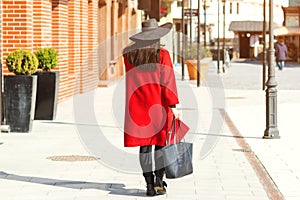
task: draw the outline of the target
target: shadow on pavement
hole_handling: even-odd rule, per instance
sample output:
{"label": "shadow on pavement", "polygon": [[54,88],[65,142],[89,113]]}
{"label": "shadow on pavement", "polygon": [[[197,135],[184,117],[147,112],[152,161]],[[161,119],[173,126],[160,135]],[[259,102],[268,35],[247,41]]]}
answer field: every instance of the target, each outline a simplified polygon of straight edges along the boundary
{"label": "shadow on pavement", "polygon": [[83,126],[91,126],[110,128],[119,128],[116,126],[107,125],[95,124],[89,124],[77,123],[65,122],[53,121],[55,122],[51,121],[47,121],[45,122],[41,122],[44,123],[53,124],[68,125]]}
{"label": "shadow on pavement", "polygon": [[286,62],[285,65],[286,68],[300,68],[300,64],[295,62]]}
{"label": "shadow on pavement", "polygon": [[262,137],[258,137],[246,136],[235,136],[231,135],[217,134],[200,133],[195,132],[190,132],[191,134],[200,135],[212,136],[221,137],[237,138],[242,138],[257,139],[262,139]]}
{"label": "shadow on pavement", "polygon": [[136,196],[141,196],[139,197],[145,196],[146,191],[145,190],[135,189],[125,189],[126,184],[118,183],[102,183],[92,182],[78,181],[62,180],[47,178],[36,177],[26,176],[22,176],[13,174],[9,174],[2,171],[0,171],[0,179],[12,180],[17,181],[21,181],[25,182],[32,183],[62,187],[81,190],[82,189],[95,189],[107,191],[109,192],[109,194],[117,195]]}
{"label": "shadow on pavement", "polygon": [[235,59],[230,62],[235,63],[262,63],[262,61],[261,60],[249,59]]}
{"label": "shadow on pavement", "polygon": [[[230,62],[235,63],[244,63],[248,64],[246,63],[253,64],[261,64],[262,66],[262,60],[257,59],[253,59],[249,58],[251,59],[235,59]],[[300,68],[300,63],[299,63],[292,61],[286,61],[285,63],[285,67],[288,68]]]}

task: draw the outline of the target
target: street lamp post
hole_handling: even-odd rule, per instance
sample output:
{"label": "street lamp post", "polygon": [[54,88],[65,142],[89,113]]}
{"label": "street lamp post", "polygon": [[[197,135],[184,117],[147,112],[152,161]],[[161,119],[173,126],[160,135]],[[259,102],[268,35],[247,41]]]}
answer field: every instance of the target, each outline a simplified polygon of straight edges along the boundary
{"label": "street lamp post", "polygon": [[224,73],[225,71],[225,57],[226,59],[225,54],[226,56],[225,51],[225,50],[226,46],[225,48],[226,40],[226,35],[225,30],[226,32],[225,27],[226,23],[225,14],[226,10],[225,9],[226,0],[222,0],[223,4],[223,63],[222,68]]}
{"label": "street lamp post", "polygon": [[217,62],[218,60],[217,65],[217,69],[218,71],[216,72],[220,73],[220,0],[218,0],[218,35],[217,50]]}
{"label": "street lamp post", "polygon": [[189,20],[190,24],[189,23],[190,26],[189,30],[190,32],[190,49],[192,46],[192,0],[190,0],[189,7],[190,5],[190,19],[189,17],[190,22]]}
{"label": "street lamp post", "polygon": [[201,34],[200,19],[200,0],[198,0],[198,12],[197,10],[198,14],[197,16],[198,26],[197,47],[197,87],[201,86],[200,85],[200,74],[201,76],[200,71],[200,39],[201,35],[199,34]]}
{"label": "street lamp post", "polygon": [[207,25],[206,18],[206,0],[204,0],[203,8],[204,14],[204,47],[206,47],[207,46],[206,41],[206,36],[207,38],[206,31],[206,25],[207,27],[206,23]]}
{"label": "street lamp post", "polygon": [[263,58],[262,65],[263,63],[262,81],[262,90],[265,90],[266,76],[266,62],[267,58],[266,43],[266,0],[264,0],[263,7]]}
{"label": "street lamp post", "polygon": [[182,80],[184,80],[185,73],[184,72],[184,63],[185,55],[184,57],[185,41],[185,30],[184,15],[184,0],[182,0],[182,17],[181,22],[182,28],[181,26],[182,32],[182,39],[181,52],[181,56],[182,72]]}
{"label": "street lamp post", "polygon": [[266,139],[280,138],[279,133],[277,126],[277,88],[276,90],[277,83],[275,79],[275,55],[274,44],[273,23],[273,0],[270,0],[269,3],[269,57],[268,76],[268,80],[266,84],[267,87],[266,92],[266,131],[265,129],[263,138]]}

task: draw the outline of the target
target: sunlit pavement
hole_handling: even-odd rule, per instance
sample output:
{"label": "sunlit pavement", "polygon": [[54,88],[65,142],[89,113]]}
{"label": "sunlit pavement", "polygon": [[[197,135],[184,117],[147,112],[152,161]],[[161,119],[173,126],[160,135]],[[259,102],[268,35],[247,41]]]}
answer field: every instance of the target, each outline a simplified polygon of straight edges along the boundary
{"label": "sunlit pavement", "polygon": [[[300,70],[297,66],[287,67],[282,71],[275,71],[278,78],[278,126],[280,139],[262,139],[265,128],[265,92],[261,88],[261,65],[257,62],[234,62],[225,74],[216,74],[216,62],[211,65],[206,84],[204,81],[198,89],[194,81],[182,80],[177,73],[179,91],[192,91],[192,96],[179,96],[182,101],[186,98],[194,98],[197,103],[193,105],[184,104],[183,121],[194,124],[191,113],[196,113],[197,125],[189,134],[189,140],[194,142],[194,173],[183,178],[171,180],[166,180],[168,184],[166,195],[152,197],[156,199],[240,199],[271,199],[275,188],[286,199],[300,199],[300,163],[297,158],[300,151],[298,143],[300,135],[297,125],[298,119],[297,115],[300,111],[300,87],[296,78]],[[99,88],[95,91],[84,95],[80,95],[59,104],[57,118],[52,121],[34,121],[32,133],[0,133],[0,191],[1,199],[7,200],[74,199],[145,199],[145,184],[138,165],[138,148],[124,148],[122,128],[123,83],[120,81],[107,88]],[[259,174],[253,163],[261,163],[266,172]],[[80,159],[80,156],[91,156],[95,159]],[[175,72],[181,72],[180,67],[175,67]],[[244,149],[248,145],[249,149]]]}

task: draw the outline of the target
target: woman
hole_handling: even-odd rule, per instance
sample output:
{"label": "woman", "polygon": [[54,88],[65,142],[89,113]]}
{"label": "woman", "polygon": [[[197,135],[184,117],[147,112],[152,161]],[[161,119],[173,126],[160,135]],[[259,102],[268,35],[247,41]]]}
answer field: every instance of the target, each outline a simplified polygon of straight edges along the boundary
{"label": "woman", "polygon": [[285,61],[287,58],[288,53],[287,51],[287,47],[284,42],[284,38],[283,37],[279,37],[278,41],[275,44],[275,49],[276,63],[277,67],[278,65],[279,70],[283,70],[283,69],[285,65]]}
{"label": "woman", "polygon": [[[171,125],[174,114],[172,112],[172,107],[179,103],[177,93],[176,82],[174,74],[172,62],[168,51],[160,47],[160,38],[168,33],[172,27],[172,23],[167,23],[161,26],[158,25],[155,19],[152,19],[142,22],[142,31],[129,38],[135,43],[124,49],[123,55],[126,71],[126,102],[125,115],[124,138],[124,146],[129,147],[140,146],[139,158],[144,177],[147,184],[147,190],[146,195],[151,196],[158,194],[162,194],[166,193],[166,184],[163,180],[164,172],[163,158],[159,150],[166,145],[166,137]],[[152,146],[156,146],[154,155],[155,167],[154,172],[152,165]]]}

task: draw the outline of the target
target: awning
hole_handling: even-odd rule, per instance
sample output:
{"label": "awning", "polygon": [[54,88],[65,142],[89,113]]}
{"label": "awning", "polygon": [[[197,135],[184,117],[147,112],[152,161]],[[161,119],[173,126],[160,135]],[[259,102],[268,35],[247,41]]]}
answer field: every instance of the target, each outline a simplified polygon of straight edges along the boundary
{"label": "awning", "polygon": [[[229,30],[229,31],[240,32],[262,32],[263,30],[263,21],[233,21],[230,23]],[[269,25],[267,21],[266,30],[267,32],[269,28]],[[275,23],[274,22],[274,27],[279,27],[279,25]]]}
{"label": "awning", "polygon": [[282,26],[284,27],[279,27],[274,29],[274,35],[279,36],[297,35],[300,35],[300,27],[288,27]]}

